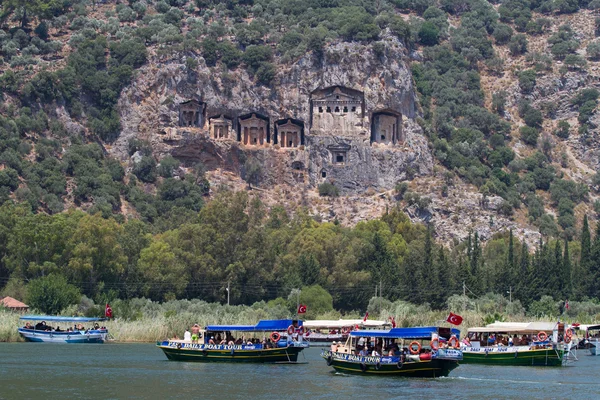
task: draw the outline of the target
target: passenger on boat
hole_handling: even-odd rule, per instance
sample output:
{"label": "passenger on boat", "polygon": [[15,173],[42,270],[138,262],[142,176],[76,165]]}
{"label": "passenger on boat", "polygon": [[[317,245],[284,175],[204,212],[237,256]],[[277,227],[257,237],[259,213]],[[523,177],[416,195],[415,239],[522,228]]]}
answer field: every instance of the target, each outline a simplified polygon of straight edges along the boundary
{"label": "passenger on boat", "polygon": [[381,356],[380,352],[376,349],[378,348],[376,346],[373,350],[371,355],[373,356],[377,356],[377,357]]}
{"label": "passenger on boat", "polygon": [[494,345],[496,341],[496,338],[494,334],[491,334],[488,338],[487,343],[488,341],[488,345]]}
{"label": "passenger on boat", "polygon": [[197,323],[193,325],[191,329],[191,337],[192,343],[197,343],[199,338],[200,328],[198,324]]}
{"label": "passenger on boat", "polygon": [[186,329],[184,333],[184,341],[189,342],[193,341],[192,340],[192,336],[190,331]]}
{"label": "passenger on boat", "polygon": [[357,349],[362,350],[365,346],[365,339],[364,337],[360,337],[358,341],[357,348]]}
{"label": "passenger on boat", "polygon": [[513,337],[510,337],[509,335],[508,340],[508,346],[510,347],[514,346],[514,342]]}
{"label": "passenger on boat", "polygon": [[367,347],[364,347],[359,353],[360,356],[367,356],[369,355],[369,351]]}
{"label": "passenger on boat", "polygon": [[333,341],[331,345],[331,351],[333,352],[337,352],[338,349],[338,345],[336,341]]}
{"label": "passenger on boat", "polygon": [[471,344],[470,340],[468,336],[466,336],[462,341],[462,343],[466,346],[470,347],[471,345]]}
{"label": "passenger on boat", "polygon": [[26,329],[33,329],[33,328],[29,322],[28,321],[24,327]]}
{"label": "passenger on boat", "polygon": [[211,336],[209,340],[209,344],[213,344],[212,345],[216,344],[214,339],[215,338]]}
{"label": "passenger on boat", "polygon": [[55,330],[55,332],[62,332],[62,331],[58,325]]}

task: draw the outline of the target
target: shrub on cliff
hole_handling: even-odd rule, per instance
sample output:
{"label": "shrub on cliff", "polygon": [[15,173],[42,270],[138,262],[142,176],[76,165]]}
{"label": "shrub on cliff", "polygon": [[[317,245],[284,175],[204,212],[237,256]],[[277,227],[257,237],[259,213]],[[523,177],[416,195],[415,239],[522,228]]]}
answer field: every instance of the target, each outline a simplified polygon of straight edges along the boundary
{"label": "shrub on cliff", "polygon": [[328,182],[324,182],[324,183],[319,185],[318,188],[319,195],[323,197],[338,197],[339,195],[339,189],[334,185]]}

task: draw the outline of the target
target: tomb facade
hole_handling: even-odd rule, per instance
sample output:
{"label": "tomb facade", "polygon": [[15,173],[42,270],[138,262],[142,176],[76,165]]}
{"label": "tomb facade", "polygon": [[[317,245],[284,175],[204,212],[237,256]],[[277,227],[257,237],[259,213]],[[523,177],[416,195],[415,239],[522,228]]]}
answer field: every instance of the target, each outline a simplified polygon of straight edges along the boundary
{"label": "tomb facade", "polygon": [[253,113],[252,114],[240,117],[239,120],[240,139],[244,145],[263,145],[270,142],[269,121],[268,117],[263,116],[259,114]]}
{"label": "tomb facade", "polygon": [[179,126],[186,127],[202,127],[204,123],[203,118],[204,104],[198,101],[194,100],[189,100],[179,104]]}
{"label": "tomb facade", "polygon": [[222,139],[235,139],[235,135],[232,126],[232,120],[228,118],[222,114],[219,116],[209,118],[209,136],[213,139],[217,140]]}
{"label": "tomb facade", "polygon": [[284,120],[276,121],[275,128],[276,131],[275,136],[275,143],[279,144],[281,148],[294,148],[304,144],[304,127],[302,121],[295,121],[291,119]]}
{"label": "tomb facade", "polygon": [[334,86],[328,88],[315,90],[311,93],[310,106],[311,124],[310,131],[311,135],[324,136],[343,136],[348,137],[365,135],[367,133],[364,127],[365,101],[363,93],[359,91],[341,86]]}
{"label": "tomb facade", "polygon": [[402,138],[402,115],[396,111],[390,110],[384,110],[373,113],[372,120],[371,139],[371,143],[395,144],[403,141]]}

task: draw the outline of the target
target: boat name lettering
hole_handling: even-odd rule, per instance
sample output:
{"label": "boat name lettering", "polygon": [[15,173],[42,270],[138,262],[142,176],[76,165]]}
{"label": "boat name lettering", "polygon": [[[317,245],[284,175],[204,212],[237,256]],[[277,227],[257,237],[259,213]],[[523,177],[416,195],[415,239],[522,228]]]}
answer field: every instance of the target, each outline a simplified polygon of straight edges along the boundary
{"label": "boat name lettering", "polygon": [[168,346],[170,347],[177,348],[179,345],[181,349],[202,350],[255,350],[259,347],[252,345],[215,345],[207,344],[187,343],[173,342],[169,342]]}
{"label": "boat name lettering", "polygon": [[384,364],[390,364],[396,362],[393,357],[361,356],[354,355],[350,354],[332,353],[332,356],[336,359],[350,361],[354,362],[367,363],[374,364],[378,362]]}

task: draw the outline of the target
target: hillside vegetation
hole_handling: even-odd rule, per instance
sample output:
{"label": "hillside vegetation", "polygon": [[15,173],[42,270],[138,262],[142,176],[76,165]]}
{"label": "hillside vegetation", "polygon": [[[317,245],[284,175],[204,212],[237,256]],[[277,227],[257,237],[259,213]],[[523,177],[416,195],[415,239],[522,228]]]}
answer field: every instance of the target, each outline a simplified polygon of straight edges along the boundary
{"label": "hillside vegetation", "polygon": [[[386,299],[428,303],[435,308],[445,307],[447,298],[468,288],[473,295],[510,290],[527,308],[547,294],[557,299],[597,299],[600,262],[600,231],[591,237],[600,209],[597,66],[600,55],[600,20],[593,16],[600,2],[566,0],[489,2],[482,0],[253,0],[143,0],[126,2],[75,0],[1,0],[0,5],[0,204],[1,249],[0,284],[5,293],[35,300],[35,289],[26,295],[27,286],[42,278],[50,285],[74,285],[77,291],[99,302],[108,299],[144,296],[157,300],[197,297],[207,301],[223,301],[228,281],[236,304],[286,297],[291,288],[304,287],[331,294],[335,309],[363,310],[377,284]],[[140,161],[126,165],[108,156],[107,150],[119,136],[121,127],[118,110],[121,91],[135,80],[142,65],[183,59],[190,70],[203,62],[226,82],[231,70],[245,69],[257,85],[270,85],[276,71],[309,51],[319,57],[340,41],[369,43],[376,55],[386,50],[380,40],[383,35],[394,35],[404,43],[421,106],[419,121],[436,159],[441,197],[459,179],[477,189],[483,205],[489,196],[502,196],[499,214],[540,231],[544,239],[534,249],[518,241],[511,232],[495,235],[483,246],[476,232],[463,242],[443,248],[434,243],[434,228],[413,223],[400,211],[407,205],[427,209],[430,194],[407,191],[407,182],[397,184],[396,206],[379,219],[348,227],[315,221],[305,210],[289,216],[280,206],[266,209],[258,198],[211,187],[202,164],[180,168],[180,162],[169,155],[158,162],[148,141],[130,140],[128,154],[140,153]],[[335,187],[322,191],[324,195],[336,194]]]}

